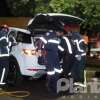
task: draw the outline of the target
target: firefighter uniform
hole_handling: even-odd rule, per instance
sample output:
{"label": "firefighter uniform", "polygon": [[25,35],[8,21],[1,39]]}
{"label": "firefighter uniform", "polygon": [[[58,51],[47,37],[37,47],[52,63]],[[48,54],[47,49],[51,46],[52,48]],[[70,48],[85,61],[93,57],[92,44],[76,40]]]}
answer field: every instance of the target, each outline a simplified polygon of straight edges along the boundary
{"label": "firefighter uniform", "polygon": [[68,34],[64,35],[61,39],[60,45],[64,48],[64,52],[60,52],[60,54],[59,54],[63,62],[62,64],[63,70],[63,74],[67,76],[68,76],[69,72],[70,73],[72,66],[74,54],[73,56],[73,46],[69,36],[66,35]]}
{"label": "firefighter uniform", "polygon": [[55,33],[56,32],[48,32],[47,34],[46,32],[46,37],[40,37],[41,40],[45,43],[44,48],[46,51],[47,52],[46,57],[46,63],[47,61],[46,66],[47,70],[47,74],[48,88],[49,88],[51,92],[57,93],[56,89],[57,91],[57,82],[59,78],[60,73],[62,72],[62,68],[60,66],[59,59],[58,50],[64,51],[64,49],[59,45],[59,41]]}
{"label": "firefighter uniform", "polygon": [[10,46],[7,34],[8,32],[8,28],[1,28],[0,31],[0,85],[1,87],[5,85],[6,84],[6,80],[8,72],[9,66],[9,44]]}
{"label": "firefighter uniform", "polygon": [[75,82],[79,82],[84,83],[84,72],[86,60],[86,46],[82,37],[80,33],[72,33],[72,39],[74,43],[74,49],[73,47],[74,51],[74,55],[73,53],[74,57],[74,63],[72,64],[72,68],[71,72],[72,76],[73,77]]}

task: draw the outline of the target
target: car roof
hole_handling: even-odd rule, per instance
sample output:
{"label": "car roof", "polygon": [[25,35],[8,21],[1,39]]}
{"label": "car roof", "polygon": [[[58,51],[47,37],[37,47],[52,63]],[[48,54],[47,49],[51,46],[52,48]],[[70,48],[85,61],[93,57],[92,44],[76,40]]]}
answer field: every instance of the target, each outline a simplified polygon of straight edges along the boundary
{"label": "car roof", "polygon": [[25,29],[13,27],[9,27],[10,30],[13,31],[18,31],[28,34],[30,34],[30,31]]}

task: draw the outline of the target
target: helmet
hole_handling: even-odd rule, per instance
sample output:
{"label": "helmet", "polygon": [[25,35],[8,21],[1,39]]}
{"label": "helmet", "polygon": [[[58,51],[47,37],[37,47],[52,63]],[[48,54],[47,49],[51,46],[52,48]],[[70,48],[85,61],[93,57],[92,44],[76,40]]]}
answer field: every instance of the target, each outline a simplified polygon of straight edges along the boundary
{"label": "helmet", "polygon": [[3,25],[1,25],[0,30],[3,30],[7,32],[9,31],[9,27],[5,24]]}

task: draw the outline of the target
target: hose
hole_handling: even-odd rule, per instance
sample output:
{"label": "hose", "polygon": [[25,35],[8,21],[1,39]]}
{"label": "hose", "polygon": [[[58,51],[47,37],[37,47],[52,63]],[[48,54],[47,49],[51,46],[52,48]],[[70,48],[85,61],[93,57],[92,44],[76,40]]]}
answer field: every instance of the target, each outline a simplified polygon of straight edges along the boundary
{"label": "hose", "polygon": [[8,92],[10,91],[5,91],[1,90],[0,93],[0,95],[6,95],[18,98],[23,98],[28,97],[31,93],[28,91],[14,91]]}

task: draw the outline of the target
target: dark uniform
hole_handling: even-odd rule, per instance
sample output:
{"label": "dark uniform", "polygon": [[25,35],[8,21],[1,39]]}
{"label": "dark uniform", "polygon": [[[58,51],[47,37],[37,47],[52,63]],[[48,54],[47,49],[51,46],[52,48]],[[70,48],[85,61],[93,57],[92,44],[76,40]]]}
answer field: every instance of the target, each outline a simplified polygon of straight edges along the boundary
{"label": "dark uniform", "polygon": [[85,46],[84,41],[81,35],[82,34],[76,33],[67,33],[66,35],[61,38],[61,43],[60,45],[64,48],[64,52],[59,54],[61,55],[59,56],[63,56],[61,57],[63,60],[63,64],[62,66],[64,70],[63,73],[64,71],[64,75],[69,76],[71,76],[74,80],[75,82],[79,82],[83,83],[84,81],[84,72],[86,60],[86,44]]}
{"label": "dark uniform", "polygon": [[70,74],[72,66],[73,61],[74,63],[73,59],[74,55],[73,54],[73,46],[69,35],[68,37],[67,34],[65,36],[61,37],[61,40],[60,45],[64,48],[64,52],[59,52],[60,58],[61,58],[63,63],[62,64],[63,70],[64,68],[63,73],[64,75],[68,76],[68,74]]}
{"label": "dark uniform", "polygon": [[17,43],[15,37],[12,35],[10,35],[8,36],[9,40],[9,50],[10,48],[9,52],[11,52],[13,46],[17,45]]}
{"label": "dark uniform", "polygon": [[57,82],[59,78],[60,73],[62,72],[62,68],[60,66],[59,59],[58,50],[61,49],[59,50],[64,51],[64,49],[59,45],[59,41],[55,33],[53,32],[47,32],[45,37],[40,37],[40,38],[45,44],[44,43],[44,48],[46,51],[47,52],[46,57],[46,63],[47,61],[46,65],[47,71],[47,76],[48,86],[51,91],[52,92],[57,93]]}
{"label": "dark uniform", "polygon": [[0,86],[1,86],[5,85],[6,81],[7,73],[8,75],[9,63],[9,42],[7,32],[8,34],[8,28],[6,28],[2,27],[0,30]]}
{"label": "dark uniform", "polygon": [[86,60],[86,46],[82,37],[81,34],[77,33],[72,33],[72,40],[74,43],[74,49],[73,47],[74,51],[74,63],[72,64],[72,68],[71,72],[72,76],[73,77],[75,82],[79,82],[84,83],[84,72]]}

